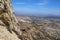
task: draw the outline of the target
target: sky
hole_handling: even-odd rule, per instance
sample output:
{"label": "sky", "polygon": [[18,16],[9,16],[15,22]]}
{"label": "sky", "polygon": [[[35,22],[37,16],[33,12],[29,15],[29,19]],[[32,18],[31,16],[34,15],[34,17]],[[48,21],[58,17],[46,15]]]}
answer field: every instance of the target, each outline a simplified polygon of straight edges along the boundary
{"label": "sky", "polygon": [[18,14],[22,15],[20,14],[25,15],[33,15],[37,16],[48,15],[55,15],[60,16],[60,0],[12,0],[12,3],[16,14]]}

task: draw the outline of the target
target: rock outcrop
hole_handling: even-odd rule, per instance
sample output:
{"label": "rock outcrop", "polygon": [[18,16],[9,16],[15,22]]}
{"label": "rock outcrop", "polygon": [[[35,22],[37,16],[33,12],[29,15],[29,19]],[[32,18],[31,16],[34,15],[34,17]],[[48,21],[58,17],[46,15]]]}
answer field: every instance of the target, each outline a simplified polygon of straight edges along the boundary
{"label": "rock outcrop", "polygon": [[[25,18],[25,17],[21,17],[21,16],[18,19],[20,18],[21,19],[25,21],[25,19],[30,22],[23,22],[23,21],[19,20],[21,31],[22,32],[21,38],[22,40],[60,40],[60,23],[57,23],[53,21],[51,21],[43,18],[29,17],[29,19],[26,19],[27,17]],[[31,20],[30,20],[31,19]]]}
{"label": "rock outcrop", "polygon": [[[18,35],[18,38],[21,34],[20,27],[18,26],[18,22],[14,14],[14,11],[12,5],[12,0],[0,0],[0,19],[7,29],[12,35],[12,31],[13,32],[17,35]],[[7,40],[8,40],[8,39],[7,38]]]}

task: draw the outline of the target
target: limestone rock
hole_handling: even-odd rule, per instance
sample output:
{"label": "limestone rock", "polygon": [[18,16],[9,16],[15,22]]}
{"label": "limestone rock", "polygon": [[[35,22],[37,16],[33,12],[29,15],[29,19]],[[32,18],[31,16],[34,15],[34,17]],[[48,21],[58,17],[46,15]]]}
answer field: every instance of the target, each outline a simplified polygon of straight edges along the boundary
{"label": "limestone rock", "polygon": [[12,34],[8,31],[7,30],[5,26],[1,26],[0,24],[0,40],[20,40],[14,32],[12,32]]}
{"label": "limestone rock", "polygon": [[[51,21],[46,19],[36,18],[35,17],[32,17],[33,18],[29,17],[30,18],[32,19],[33,22],[32,23],[28,23],[28,22],[23,22],[19,20],[20,26],[22,32],[21,38],[22,40],[60,40],[60,23],[56,23],[54,21]],[[25,17],[22,17],[22,19],[24,20],[23,18],[25,18]],[[28,21],[31,22],[31,21]],[[35,19],[33,20],[33,19]],[[35,22],[37,22],[35,23]],[[20,17],[19,17],[20,18]],[[35,21],[34,21],[35,20]],[[33,23],[34,22],[34,23]],[[41,23],[40,23],[41,22]]]}
{"label": "limestone rock", "polygon": [[[18,37],[21,35],[20,27],[18,26],[18,22],[14,14],[14,10],[12,6],[12,0],[0,0],[0,19],[2,22],[4,24],[8,32],[9,31],[12,34],[14,32],[16,35],[18,35]],[[4,32],[4,31],[3,32]],[[4,33],[3,33],[4,34]]]}

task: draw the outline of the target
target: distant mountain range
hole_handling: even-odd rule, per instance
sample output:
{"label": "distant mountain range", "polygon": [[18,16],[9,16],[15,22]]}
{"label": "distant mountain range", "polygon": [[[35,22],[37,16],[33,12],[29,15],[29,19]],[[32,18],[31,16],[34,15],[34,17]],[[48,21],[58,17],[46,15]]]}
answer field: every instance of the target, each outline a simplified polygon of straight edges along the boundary
{"label": "distant mountain range", "polygon": [[60,19],[60,16],[56,15],[49,15],[44,17],[45,18],[53,18]]}
{"label": "distant mountain range", "polygon": [[34,14],[26,13],[22,13],[16,12],[16,14],[15,12],[16,16],[34,16],[38,17],[49,18],[55,18],[60,19],[60,15],[50,14],[48,15],[44,14],[46,15],[42,14]]}

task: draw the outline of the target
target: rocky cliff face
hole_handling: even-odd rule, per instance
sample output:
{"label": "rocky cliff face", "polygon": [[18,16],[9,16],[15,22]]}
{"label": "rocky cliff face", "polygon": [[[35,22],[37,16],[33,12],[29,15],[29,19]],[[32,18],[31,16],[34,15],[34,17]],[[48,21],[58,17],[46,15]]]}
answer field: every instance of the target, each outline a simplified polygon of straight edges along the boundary
{"label": "rocky cliff face", "polygon": [[[3,38],[6,36],[6,38],[8,37],[9,34],[11,33],[11,34],[13,34],[13,31],[16,35],[18,35],[19,38],[19,35],[21,35],[20,29],[18,25],[18,22],[14,14],[14,11],[12,6],[12,0],[0,0],[0,19],[2,22],[4,24],[7,30],[7,32],[6,33],[8,33],[7,35],[3,36]],[[3,34],[4,35],[5,32],[4,32],[4,29],[2,29],[3,32],[1,34]],[[6,39],[6,40],[10,40],[10,39]],[[8,30],[10,33],[8,33]],[[1,27],[3,27],[1,26]],[[4,32],[4,33],[3,32]],[[13,35],[12,36],[13,36]],[[12,40],[12,39],[11,39]]]}

